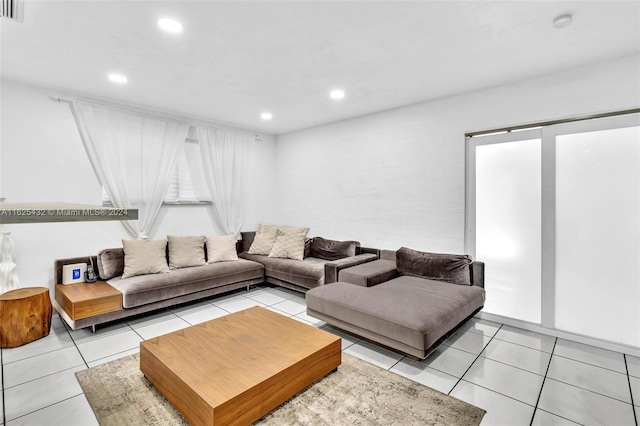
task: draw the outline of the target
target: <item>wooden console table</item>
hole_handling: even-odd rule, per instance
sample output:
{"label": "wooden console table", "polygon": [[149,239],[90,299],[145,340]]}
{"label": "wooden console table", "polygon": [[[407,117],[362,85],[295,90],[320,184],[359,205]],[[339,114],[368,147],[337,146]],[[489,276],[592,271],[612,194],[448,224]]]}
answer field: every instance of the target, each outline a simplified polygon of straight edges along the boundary
{"label": "wooden console table", "polygon": [[52,307],[48,289],[43,287],[28,287],[9,291],[0,296],[0,348],[12,348],[24,345],[48,335],[50,331],[52,314]]}

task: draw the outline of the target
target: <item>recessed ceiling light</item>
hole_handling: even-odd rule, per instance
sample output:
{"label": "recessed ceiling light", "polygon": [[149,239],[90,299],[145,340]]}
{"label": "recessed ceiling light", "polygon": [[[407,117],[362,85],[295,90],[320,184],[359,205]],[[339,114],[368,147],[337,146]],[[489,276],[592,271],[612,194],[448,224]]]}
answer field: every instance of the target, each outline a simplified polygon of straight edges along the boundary
{"label": "recessed ceiling light", "polygon": [[265,112],[260,115],[260,117],[264,120],[271,120],[272,118],[272,114],[267,112]]}
{"label": "recessed ceiling light", "polygon": [[560,28],[564,28],[572,24],[572,15],[568,14],[567,14],[556,17],[553,21],[553,23],[554,27],[560,29]]}
{"label": "recessed ceiling light", "polygon": [[343,99],[345,95],[344,91],[337,89],[336,90],[332,90],[330,93],[330,97],[333,99],[340,100],[338,99]]}
{"label": "recessed ceiling light", "polygon": [[183,28],[182,24],[179,22],[175,20],[168,18],[162,18],[157,21],[159,27],[166,31],[176,33],[182,32]]}
{"label": "recessed ceiling light", "polygon": [[126,76],[119,74],[109,74],[108,76],[109,80],[115,83],[123,84],[128,82],[126,81],[128,81]]}

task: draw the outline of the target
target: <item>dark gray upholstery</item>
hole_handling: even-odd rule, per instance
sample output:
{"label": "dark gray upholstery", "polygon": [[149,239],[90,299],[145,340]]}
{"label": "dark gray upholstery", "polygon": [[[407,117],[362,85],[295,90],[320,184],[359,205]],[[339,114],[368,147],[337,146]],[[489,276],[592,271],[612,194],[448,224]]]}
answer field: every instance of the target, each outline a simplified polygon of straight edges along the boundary
{"label": "dark gray upholstery", "polygon": [[[484,279],[484,263],[475,261],[471,266],[473,285],[462,285],[420,277],[401,275],[392,260],[378,260],[342,270],[340,274],[341,281],[310,290],[306,293],[307,313],[334,326],[419,358],[425,358],[445,337],[482,308],[485,300]],[[382,251],[385,259],[393,259],[389,253]]]}
{"label": "dark gray upholstery", "polygon": [[123,279],[119,277],[106,281],[113,287],[123,293],[123,308],[129,308],[197,292],[214,287],[221,287],[229,284],[254,280],[263,280],[263,268],[261,264],[242,259],[236,261],[220,262],[199,266],[176,269],[166,273],[136,276]]}
{"label": "dark gray upholstery", "polygon": [[[379,255],[379,250],[360,246],[358,241],[347,241],[343,242],[324,239],[318,236],[305,241],[305,254],[303,260],[299,260],[284,258],[273,258],[265,255],[251,254],[247,253],[256,232],[242,232],[242,244],[243,252],[239,253],[239,257],[263,264],[265,269],[265,282],[305,292],[312,288],[337,281],[339,272],[345,268],[376,260]],[[316,244],[316,250],[321,249],[326,256],[330,258],[341,257],[334,260],[313,256],[314,240]]]}

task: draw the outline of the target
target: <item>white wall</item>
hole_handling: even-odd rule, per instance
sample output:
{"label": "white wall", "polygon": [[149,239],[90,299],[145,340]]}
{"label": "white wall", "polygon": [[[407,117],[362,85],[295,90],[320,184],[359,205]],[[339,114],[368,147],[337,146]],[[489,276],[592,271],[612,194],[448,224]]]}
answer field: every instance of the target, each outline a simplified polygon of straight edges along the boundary
{"label": "white wall", "polygon": [[473,131],[640,106],[640,57],[634,56],[481,91],[401,108],[278,136],[277,141],[277,199],[280,207],[277,222],[311,226],[310,234],[340,239],[356,239],[366,246],[391,249],[407,246],[412,248],[440,252],[464,252],[465,169],[465,132]]}
{"label": "white wall", "polygon": [[[7,197],[7,202],[69,202],[91,204],[101,204],[100,186],[87,159],[68,105],[51,101],[48,97],[57,95],[57,91],[34,87],[7,81],[1,81],[0,196]],[[121,247],[121,240],[130,238],[120,223],[115,222],[93,222],[25,224],[5,225],[14,240],[21,288],[23,286],[53,286],[53,265],[54,259],[95,254],[104,247]],[[263,141],[258,143],[256,168],[253,172],[254,181],[249,198],[251,202],[243,229],[254,230],[258,221],[272,221],[275,217],[274,193],[275,136],[263,134]],[[163,238],[167,235],[200,235],[216,232],[204,206],[163,206],[149,238]]]}

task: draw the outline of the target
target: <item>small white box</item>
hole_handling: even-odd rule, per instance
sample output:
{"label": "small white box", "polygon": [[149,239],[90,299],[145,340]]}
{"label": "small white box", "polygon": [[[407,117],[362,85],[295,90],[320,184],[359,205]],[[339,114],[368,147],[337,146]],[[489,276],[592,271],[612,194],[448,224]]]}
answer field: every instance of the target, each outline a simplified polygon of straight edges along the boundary
{"label": "small white box", "polygon": [[85,274],[87,267],[87,263],[79,263],[75,264],[63,265],[62,282],[63,285],[85,282]]}

